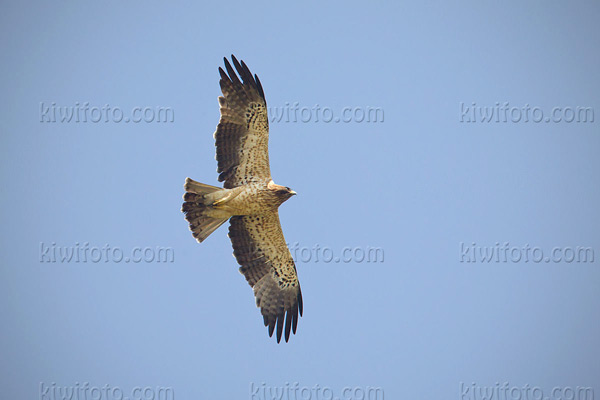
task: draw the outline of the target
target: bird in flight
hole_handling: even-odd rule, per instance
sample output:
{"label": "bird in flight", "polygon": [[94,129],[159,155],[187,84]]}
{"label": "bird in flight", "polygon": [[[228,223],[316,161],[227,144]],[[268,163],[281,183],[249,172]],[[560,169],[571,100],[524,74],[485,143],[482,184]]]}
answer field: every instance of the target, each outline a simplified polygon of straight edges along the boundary
{"label": "bird in flight", "polygon": [[241,265],[239,269],[253,289],[257,307],[259,307],[270,337],[275,330],[278,344],[284,331],[286,343],[291,332],[296,333],[298,315],[302,316],[303,309],[302,296],[295,264],[286,243],[279,220],[278,207],[296,193],[288,187],[275,184],[271,177],[268,150],[269,128],[265,96],[259,77],[252,74],[244,62],[239,62],[232,54],[231,58],[237,75],[228,60],[224,58],[226,72],[219,68],[222,95],[218,98],[220,109],[220,118],[215,134],[218,181],[224,183],[222,188],[208,185],[186,178],[182,209],[194,237],[200,243],[226,221],[230,220],[229,235],[237,262]]}

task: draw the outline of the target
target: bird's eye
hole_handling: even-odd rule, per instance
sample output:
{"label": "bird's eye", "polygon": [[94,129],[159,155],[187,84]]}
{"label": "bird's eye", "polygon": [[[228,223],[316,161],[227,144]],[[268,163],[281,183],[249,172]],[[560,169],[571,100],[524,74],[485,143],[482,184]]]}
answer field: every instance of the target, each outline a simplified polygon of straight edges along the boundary
{"label": "bird's eye", "polygon": [[286,187],[287,192],[288,191],[290,191],[292,190],[288,187]]}

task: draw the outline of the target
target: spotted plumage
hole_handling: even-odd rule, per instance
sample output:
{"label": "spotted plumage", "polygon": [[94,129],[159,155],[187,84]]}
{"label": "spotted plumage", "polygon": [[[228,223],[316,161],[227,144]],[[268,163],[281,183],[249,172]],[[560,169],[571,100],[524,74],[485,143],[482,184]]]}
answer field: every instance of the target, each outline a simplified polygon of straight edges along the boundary
{"label": "spotted plumage", "polygon": [[259,307],[270,336],[275,332],[278,344],[283,334],[287,343],[291,332],[296,333],[298,318],[303,313],[302,296],[294,262],[285,241],[279,220],[278,207],[296,193],[292,189],[275,184],[271,178],[268,151],[269,129],[266,102],[262,86],[257,76],[253,76],[244,62],[240,62],[232,55],[233,68],[228,60],[224,59],[226,72],[219,67],[221,89],[223,94],[219,99],[221,117],[214,135],[215,140],[218,180],[223,183],[223,188],[202,184],[187,177],[182,209],[194,237],[200,243],[226,221],[230,221],[229,234],[237,262],[241,265],[239,269],[253,289],[257,307]]}

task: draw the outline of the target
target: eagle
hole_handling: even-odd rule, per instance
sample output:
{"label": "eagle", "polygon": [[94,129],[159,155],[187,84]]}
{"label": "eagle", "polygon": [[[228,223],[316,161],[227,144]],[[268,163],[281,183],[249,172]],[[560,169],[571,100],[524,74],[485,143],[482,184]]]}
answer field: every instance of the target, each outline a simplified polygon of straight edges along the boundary
{"label": "eagle", "polygon": [[294,261],[288,248],[281,227],[278,211],[280,205],[296,194],[291,188],[275,184],[271,176],[268,149],[269,128],[266,101],[261,83],[257,75],[253,75],[243,61],[239,62],[232,54],[231,58],[235,72],[228,60],[224,58],[226,72],[219,66],[220,86],[223,96],[218,97],[220,108],[220,119],[214,134],[216,153],[218,181],[223,183],[223,188],[208,185],[186,178],[185,182],[182,209],[194,238],[200,243],[225,222],[230,220],[229,235],[233,249],[233,254],[240,266],[239,270],[253,289],[256,304],[259,308],[271,338],[276,327],[277,344],[285,331],[285,342],[289,340],[290,332],[296,333],[298,315],[302,316],[303,306],[301,290]]}

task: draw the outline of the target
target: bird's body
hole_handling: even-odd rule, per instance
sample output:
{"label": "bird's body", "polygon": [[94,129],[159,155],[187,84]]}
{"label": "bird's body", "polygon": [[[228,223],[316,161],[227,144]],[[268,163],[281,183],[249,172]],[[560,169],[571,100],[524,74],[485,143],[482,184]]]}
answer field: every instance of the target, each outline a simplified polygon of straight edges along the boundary
{"label": "bird's body", "polygon": [[212,206],[216,210],[220,210],[227,211],[231,216],[240,215],[258,215],[267,212],[276,212],[279,206],[288,198],[285,194],[285,188],[271,182],[260,182],[252,183],[230,189],[222,189],[207,195],[206,199]]}
{"label": "bird's body", "polygon": [[230,220],[229,236],[232,242],[235,258],[241,266],[240,271],[254,290],[257,306],[261,308],[265,326],[269,327],[270,336],[277,326],[277,339],[279,343],[285,325],[285,341],[289,339],[290,331],[296,332],[298,314],[302,315],[302,298],[295,265],[285,241],[279,220],[278,207],[296,193],[289,188],[275,184],[271,178],[268,154],[268,124],[266,102],[261,84],[257,76],[253,77],[246,65],[232,56],[232,61],[243,82],[238,77],[226,58],[227,75],[220,67],[221,80],[220,84],[224,97],[219,97],[221,117],[214,136],[216,143],[216,158],[218,163],[219,181],[224,181],[224,188],[207,185],[186,178],[183,209],[194,237],[201,243],[225,221]]}

